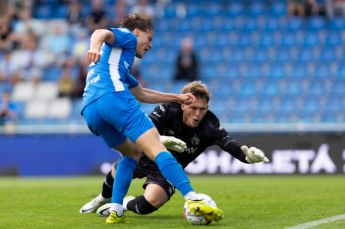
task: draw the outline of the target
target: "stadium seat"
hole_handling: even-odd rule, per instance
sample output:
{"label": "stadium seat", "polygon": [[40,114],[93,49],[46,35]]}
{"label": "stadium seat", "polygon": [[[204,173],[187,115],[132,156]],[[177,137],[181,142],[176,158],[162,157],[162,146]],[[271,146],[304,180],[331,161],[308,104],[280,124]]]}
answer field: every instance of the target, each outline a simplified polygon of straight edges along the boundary
{"label": "stadium seat", "polygon": [[64,119],[68,117],[72,109],[72,105],[70,99],[66,98],[58,98],[50,101],[47,110],[47,117],[50,118]]}
{"label": "stadium seat", "polygon": [[326,26],[326,19],[324,17],[318,16],[316,17],[311,17],[307,19],[306,24],[306,28],[309,30],[313,31],[317,30],[321,30],[325,28]]}
{"label": "stadium seat", "polygon": [[48,100],[56,98],[58,94],[58,85],[55,83],[57,82],[42,82],[38,84],[34,94],[35,99],[46,100]]}
{"label": "stadium seat", "polygon": [[287,13],[286,7],[286,3],[284,2],[277,1],[273,1],[269,3],[271,4],[271,5],[267,11],[270,16],[277,17],[281,17],[286,15]]}
{"label": "stadium seat", "polygon": [[228,5],[226,13],[227,13],[227,16],[232,17],[234,17],[239,16],[243,14],[243,5],[241,3],[233,2]]}
{"label": "stadium seat", "polygon": [[32,82],[28,82],[24,81],[22,82],[18,82],[14,87],[12,95],[13,100],[18,101],[28,101],[32,99],[36,89],[35,90],[35,86]]}
{"label": "stadium seat", "polygon": [[252,17],[255,17],[260,16],[265,14],[266,8],[264,4],[265,4],[264,2],[256,1],[253,2],[249,5],[247,10],[246,13],[248,15]]}
{"label": "stadium seat", "polygon": [[330,21],[328,25],[329,29],[332,30],[336,31],[341,30],[343,30],[345,27],[345,21],[344,17],[335,17],[331,19],[330,20]]}
{"label": "stadium seat", "polygon": [[29,118],[36,119],[42,119],[46,117],[47,117],[48,111],[48,106],[49,102],[40,100],[31,100],[27,102],[25,112],[25,117],[31,119]]}

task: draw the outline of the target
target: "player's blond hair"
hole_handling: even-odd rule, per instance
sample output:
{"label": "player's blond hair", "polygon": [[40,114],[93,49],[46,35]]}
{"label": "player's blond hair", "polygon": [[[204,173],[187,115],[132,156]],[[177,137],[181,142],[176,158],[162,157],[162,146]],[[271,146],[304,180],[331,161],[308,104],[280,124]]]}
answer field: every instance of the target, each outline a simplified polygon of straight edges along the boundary
{"label": "player's blond hair", "polygon": [[200,81],[194,81],[185,85],[182,89],[182,93],[191,93],[197,98],[205,98],[208,103],[211,97],[211,93],[209,91],[207,86]]}

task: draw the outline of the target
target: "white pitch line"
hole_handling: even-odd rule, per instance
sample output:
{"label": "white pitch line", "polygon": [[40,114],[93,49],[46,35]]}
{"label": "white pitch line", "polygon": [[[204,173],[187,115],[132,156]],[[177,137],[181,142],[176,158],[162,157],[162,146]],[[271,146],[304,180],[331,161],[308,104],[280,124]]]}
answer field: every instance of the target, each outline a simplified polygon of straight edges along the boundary
{"label": "white pitch line", "polygon": [[322,224],[329,223],[345,219],[345,214],[341,214],[341,215],[332,216],[332,217],[325,218],[318,220],[305,223],[290,227],[286,227],[285,229],[305,229],[317,226]]}

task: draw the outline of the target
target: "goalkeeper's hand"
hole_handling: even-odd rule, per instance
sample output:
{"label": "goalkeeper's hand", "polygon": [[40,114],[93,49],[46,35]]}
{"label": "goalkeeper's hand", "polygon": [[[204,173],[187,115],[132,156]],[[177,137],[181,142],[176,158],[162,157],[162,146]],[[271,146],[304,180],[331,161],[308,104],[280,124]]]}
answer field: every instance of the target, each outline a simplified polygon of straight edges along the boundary
{"label": "goalkeeper's hand", "polygon": [[246,156],[245,160],[249,163],[267,162],[269,162],[269,160],[261,150],[255,147],[251,147],[249,148],[245,145],[244,145],[240,147],[242,151]]}
{"label": "goalkeeper's hand", "polygon": [[181,153],[185,151],[187,147],[186,143],[183,141],[179,139],[172,136],[160,136],[160,140],[163,145],[169,150],[175,151]]}

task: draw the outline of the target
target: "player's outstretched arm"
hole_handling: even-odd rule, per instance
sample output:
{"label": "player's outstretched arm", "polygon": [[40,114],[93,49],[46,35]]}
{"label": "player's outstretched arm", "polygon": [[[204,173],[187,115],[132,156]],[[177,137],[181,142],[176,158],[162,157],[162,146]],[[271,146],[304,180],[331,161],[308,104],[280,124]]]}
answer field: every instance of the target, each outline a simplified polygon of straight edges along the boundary
{"label": "player's outstretched arm", "polygon": [[269,160],[265,155],[262,150],[259,149],[255,147],[251,147],[249,148],[245,145],[244,145],[240,147],[242,151],[246,156],[245,160],[249,163],[267,162],[269,162]]}
{"label": "player's outstretched arm", "polygon": [[183,94],[165,93],[145,88],[144,88],[140,85],[136,87],[131,89],[132,94],[141,102],[146,103],[150,103],[154,104],[159,103],[167,103],[171,102],[186,103],[188,104],[193,102],[196,98],[190,93]]}
{"label": "player's outstretched arm", "polygon": [[109,44],[113,44],[115,39],[113,32],[109,31],[111,30],[101,29],[97,29],[99,30],[95,30],[91,36],[90,43],[90,47],[87,53],[87,59],[91,62],[97,63],[99,60],[101,55],[100,55],[102,44],[105,42]]}

